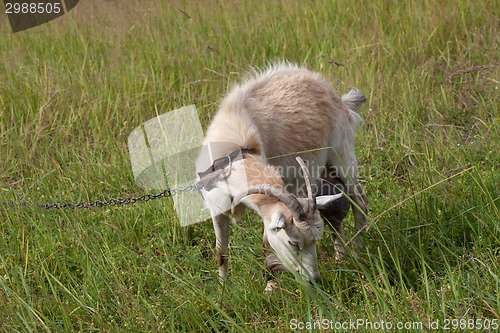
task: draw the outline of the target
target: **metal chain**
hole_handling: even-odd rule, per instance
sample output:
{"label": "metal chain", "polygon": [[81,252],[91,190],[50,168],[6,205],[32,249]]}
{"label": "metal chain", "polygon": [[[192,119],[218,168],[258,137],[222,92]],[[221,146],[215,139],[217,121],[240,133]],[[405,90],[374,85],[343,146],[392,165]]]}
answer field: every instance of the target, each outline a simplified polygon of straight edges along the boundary
{"label": "metal chain", "polygon": [[90,202],[83,201],[76,203],[67,202],[65,203],[38,203],[20,202],[12,201],[3,203],[10,206],[35,207],[50,209],[68,209],[91,208],[98,208],[110,206],[124,205],[133,204],[139,202],[147,202],[156,199],[169,197],[177,195],[180,193],[200,189],[196,183],[183,188],[173,189],[167,189],[159,193],[150,193],[135,197],[133,196],[121,198],[111,198],[107,200],[98,200]]}

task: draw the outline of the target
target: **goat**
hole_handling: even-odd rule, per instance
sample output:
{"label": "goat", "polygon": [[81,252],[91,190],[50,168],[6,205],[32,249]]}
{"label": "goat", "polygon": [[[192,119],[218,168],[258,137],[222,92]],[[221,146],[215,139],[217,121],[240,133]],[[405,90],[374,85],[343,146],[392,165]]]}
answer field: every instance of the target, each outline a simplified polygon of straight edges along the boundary
{"label": "goat", "polygon": [[[356,230],[361,230],[365,224],[365,217],[367,213],[367,199],[358,181],[358,170],[354,147],[354,132],[361,119],[355,110],[367,99],[356,88],[340,98],[329,84],[318,74],[292,64],[278,63],[259,73],[253,75],[240,85],[235,85],[221,103],[218,111],[207,130],[202,150],[196,162],[196,170],[204,187],[201,191],[212,218],[216,236],[216,253],[220,279],[226,278],[228,265],[229,209],[233,212],[235,219],[239,219],[246,207],[253,209],[262,217],[264,226],[264,243],[273,249],[280,263],[287,269],[299,272],[306,281],[317,280],[319,276],[316,255],[316,241],[321,238],[324,224],[318,210],[326,209],[327,215],[333,201],[342,197],[342,193],[316,196],[313,192],[311,179],[338,177],[345,186],[345,192],[352,199]],[[267,260],[271,270],[274,260]],[[226,161],[219,167],[215,167],[221,160]],[[340,225],[337,231],[341,233]]]}

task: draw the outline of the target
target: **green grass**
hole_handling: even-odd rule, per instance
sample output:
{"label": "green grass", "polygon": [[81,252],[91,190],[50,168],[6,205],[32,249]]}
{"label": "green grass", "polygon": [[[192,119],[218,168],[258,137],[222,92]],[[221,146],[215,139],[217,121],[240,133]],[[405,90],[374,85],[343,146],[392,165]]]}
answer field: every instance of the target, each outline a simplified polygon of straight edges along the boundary
{"label": "green grass", "polygon": [[[358,258],[334,264],[332,243],[326,236],[319,246],[321,281],[316,289],[302,285],[290,275],[280,276],[281,290],[269,295],[263,293],[265,281],[261,239],[262,227],[254,215],[248,215],[241,225],[232,226],[230,280],[224,288],[218,286],[214,256],[214,236],[210,221],[187,228],[179,227],[170,199],[131,206],[83,210],[48,210],[0,205],[0,331],[7,332],[167,332],[283,332],[293,329],[290,323],[329,320],[342,324],[362,319],[372,323],[432,323],[439,319],[439,327],[408,328],[404,331],[445,331],[444,319],[500,321],[500,202],[499,18],[499,1],[261,1],[123,2],[83,0],[70,14],[32,30],[11,34],[5,14],[0,15],[0,117],[0,201],[71,202],[144,194],[134,182],[127,152],[127,137],[134,128],[160,113],[195,103],[206,127],[224,93],[252,67],[263,67],[271,60],[286,59],[322,73],[341,93],[356,85],[370,100],[360,113],[365,121],[356,136],[362,182],[370,199],[370,215],[364,250]],[[336,331],[383,331],[368,325]],[[345,224],[349,235],[353,235],[351,214]],[[474,325],[456,331],[483,331]]]}

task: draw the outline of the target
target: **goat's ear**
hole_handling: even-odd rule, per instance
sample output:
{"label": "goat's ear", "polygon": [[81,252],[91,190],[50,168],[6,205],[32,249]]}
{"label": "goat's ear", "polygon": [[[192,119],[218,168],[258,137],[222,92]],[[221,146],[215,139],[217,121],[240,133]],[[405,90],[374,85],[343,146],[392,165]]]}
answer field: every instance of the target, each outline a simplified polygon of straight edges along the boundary
{"label": "goat's ear", "polygon": [[273,213],[270,224],[269,223],[268,229],[272,231],[277,232],[282,229],[285,228],[286,223],[286,219],[285,216],[278,212],[274,212],[276,213]]}
{"label": "goat's ear", "polygon": [[318,208],[320,209],[325,207],[330,203],[342,197],[343,195],[343,193],[339,193],[339,194],[332,195],[328,195],[320,196],[316,197],[316,203]]}

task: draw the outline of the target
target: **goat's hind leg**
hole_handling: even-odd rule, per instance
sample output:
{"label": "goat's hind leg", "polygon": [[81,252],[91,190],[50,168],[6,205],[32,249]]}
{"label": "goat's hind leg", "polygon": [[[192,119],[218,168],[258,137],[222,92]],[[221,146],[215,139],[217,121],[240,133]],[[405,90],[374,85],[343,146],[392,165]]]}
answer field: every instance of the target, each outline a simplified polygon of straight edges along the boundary
{"label": "goat's hind leg", "polygon": [[[328,205],[319,209],[322,216],[325,221],[330,227],[332,229],[331,233],[331,237],[335,245],[335,257],[338,262],[345,257],[347,253],[343,245],[345,239],[342,227],[342,222],[348,213],[352,203],[344,196],[334,201]],[[329,195],[341,193],[347,191],[344,185],[336,174],[335,169],[329,166],[328,166],[325,171],[317,182],[319,189],[318,195]]]}
{"label": "goat's hind leg", "polygon": [[367,211],[368,200],[365,193],[358,180],[358,167],[356,158],[354,154],[354,149],[352,146],[339,162],[338,158],[336,164],[337,170],[336,174],[346,186],[347,194],[353,201],[351,205],[353,209],[355,225],[355,228],[357,235],[355,239],[355,244],[358,249],[360,249],[362,245],[362,235],[361,231],[365,228],[368,209]]}
{"label": "goat's hind leg", "polygon": [[334,248],[335,254],[334,252],[335,260],[338,262],[342,261],[346,257],[347,253],[346,249],[344,247],[345,238],[343,230],[341,224],[334,221],[333,222],[329,219],[323,215],[323,218],[328,225],[329,225],[332,230],[330,232],[331,238],[334,243]]}

